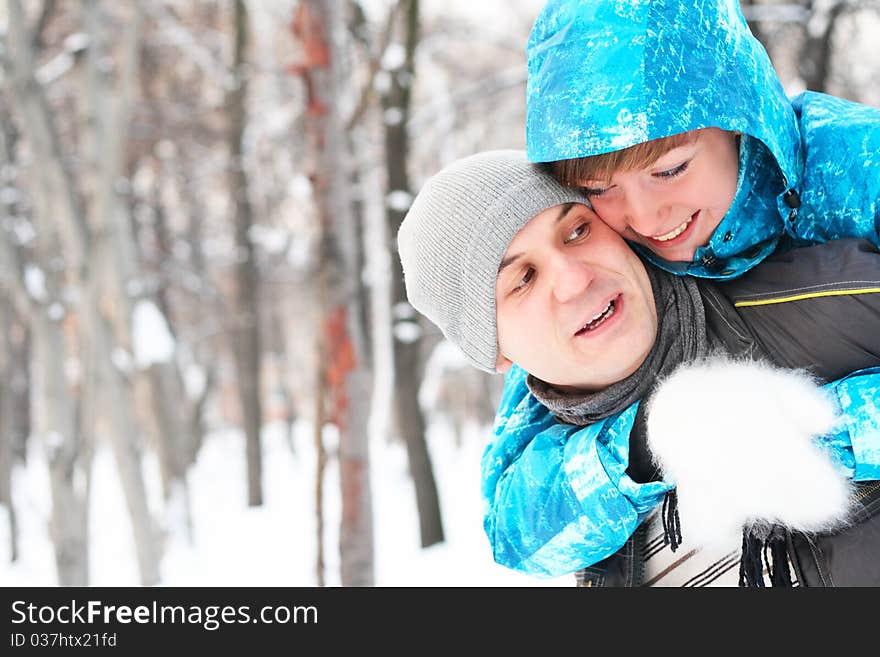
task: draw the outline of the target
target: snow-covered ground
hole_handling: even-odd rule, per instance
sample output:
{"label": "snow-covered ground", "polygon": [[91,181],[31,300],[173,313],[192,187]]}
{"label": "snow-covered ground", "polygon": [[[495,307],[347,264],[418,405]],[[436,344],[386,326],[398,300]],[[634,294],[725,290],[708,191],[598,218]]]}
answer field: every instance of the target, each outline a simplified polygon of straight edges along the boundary
{"label": "snow-covered ground", "polygon": [[[296,424],[291,447],[280,425],[267,425],[264,432],[264,506],[247,508],[243,437],[236,431],[218,431],[208,436],[189,477],[194,524],[194,540],[190,545],[180,522],[170,530],[161,569],[161,586],[316,586],[315,454],[311,426],[303,422]],[[375,527],[375,578],[377,586],[573,586],[573,577],[543,580],[519,574],[494,564],[482,528],[479,488],[479,458],[488,429],[471,431],[459,449],[443,426],[433,426],[429,436],[445,526],[447,542],[421,550],[413,489],[407,471],[405,452],[401,445],[374,443],[371,450],[373,503]],[[39,443],[33,439],[27,467],[16,470],[13,487],[18,512],[20,559],[10,565],[6,507],[0,507],[0,586],[52,586],[58,584],[48,532],[49,504],[48,473]],[[109,447],[99,446],[95,455],[91,504],[91,585],[124,586],[139,584],[134,549],[124,499]],[[339,493],[335,461],[331,459],[324,482],[326,585],[339,585],[338,529]],[[158,466],[153,459],[146,461],[146,476],[154,511],[160,507]],[[327,431],[324,441],[332,451],[333,436]]]}

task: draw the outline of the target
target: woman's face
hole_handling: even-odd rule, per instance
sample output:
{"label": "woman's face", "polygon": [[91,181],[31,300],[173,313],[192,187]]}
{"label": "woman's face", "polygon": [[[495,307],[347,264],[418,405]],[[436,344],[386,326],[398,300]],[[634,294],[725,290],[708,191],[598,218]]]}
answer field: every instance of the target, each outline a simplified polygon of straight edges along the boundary
{"label": "woman's face", "polygon": [[697,249],[707,243],[729,209],[737,190],[739,163],[738,143],[734,133],[716,128],[706,128],[693,131],[694,138],[667,152],[647,168],[614,173],[609,181],[584,180],[577,183],[588,195],[592,205],[603,221],[626,239],[643,245],[667,261],[691,262]]}

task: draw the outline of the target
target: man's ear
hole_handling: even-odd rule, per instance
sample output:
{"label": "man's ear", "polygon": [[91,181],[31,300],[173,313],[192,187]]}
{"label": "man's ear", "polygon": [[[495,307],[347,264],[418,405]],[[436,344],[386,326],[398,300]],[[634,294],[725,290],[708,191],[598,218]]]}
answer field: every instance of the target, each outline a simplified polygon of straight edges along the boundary
{"label": "man's ear", "polygon": [[495,368],[497,372],[503,374],[507,372],[511,367],[513,363],[506,357],[499,353],[496,362]]}

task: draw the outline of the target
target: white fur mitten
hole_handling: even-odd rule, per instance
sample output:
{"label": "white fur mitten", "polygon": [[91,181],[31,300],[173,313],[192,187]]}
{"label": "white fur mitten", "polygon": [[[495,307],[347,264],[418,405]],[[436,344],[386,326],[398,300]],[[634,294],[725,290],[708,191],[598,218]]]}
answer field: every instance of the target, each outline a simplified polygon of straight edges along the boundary
{"label": "white fur mitten", "polygon": [[798,530],[810,532],[831,529],[845,522],[851,483],[828,454],[815,444],[813,438],[829,432],[837,422],[833,403],[807,374],[752,361],[735,361],[725,357],[715,357],[680,367],[660,383],[649,405],[647,416],[647,443],[666,480],[677,484],[678,511],[683,539],[696,547],[731,545],[740,540],[743,527],[756,522],[777,523]]}

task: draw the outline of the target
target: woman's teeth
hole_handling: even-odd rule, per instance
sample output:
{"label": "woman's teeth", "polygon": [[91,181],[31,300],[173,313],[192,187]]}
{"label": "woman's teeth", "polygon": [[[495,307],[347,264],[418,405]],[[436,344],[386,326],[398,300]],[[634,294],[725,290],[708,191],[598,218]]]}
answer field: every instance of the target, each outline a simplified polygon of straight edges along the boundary
{"label": "woman's teeth", "polygon": [[663,235],[659,236],[653,238],[654,240],[662,242],[670,240],[676,237],[682,233],[686,229],[693,219],[693,217],[690,217],[683,223],[671,231]]}
{"label": "woman's teeth", "polygon": [[595,330],[598,327],[614,314],[615,310],[614,301],[610,301],[606,308],[587,323],[578,333]]}

